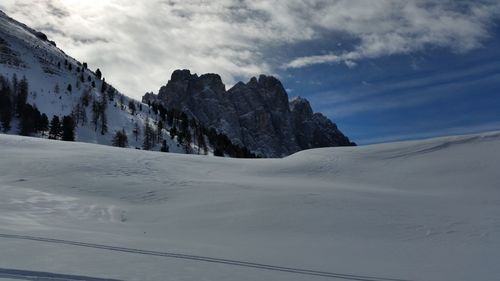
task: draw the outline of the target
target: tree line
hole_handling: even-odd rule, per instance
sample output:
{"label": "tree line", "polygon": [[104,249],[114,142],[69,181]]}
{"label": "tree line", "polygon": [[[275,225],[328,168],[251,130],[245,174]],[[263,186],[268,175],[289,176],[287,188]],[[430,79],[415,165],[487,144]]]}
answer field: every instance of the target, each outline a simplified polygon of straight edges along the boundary
{"label": "tree line", "polygon": [[72,116],[64,116],[62,122],[59,122],[59,117],[55,115],[49,125],[49,120],[47,115],[39,111],[37,107],[27,103],[29,91],[29,84],[25,76],[20,81],[15,74],[10,80],[2,75],[0,75],[0,127],[3,133],[11,132],[12,126],[12,121],[18,119],[18,132],[20,135],[27,136],[39,135],[44,136],[48,133],[48,137],[54,139],[59,139],[69,141],[74,141],[74,122]]}
{"label": "tree line", "polygon": [[[20,79],[15,75],[10,79],[0,75],[0,129],[4,132],[11,132],[13,120],[18,119],[18,134],[26,136],[38,135],[60,140],[75,141],[75,127],[86,125],[89,121],[96,132],[105,135],[108,131],[107,108],[109,102],[114,101],[115,107],[120,106],[123,111],[127,108],[130,114],[136,115],[138,111],[142,111],[142,104],[131,100],[126,105],[124,96],[120,94],[102,78],[102,82],[99,97],[92,96],[92,89],[96,86],[84,88],[79,100],[74,107],[70,115],[62,116],[53,116],[50,120],[46,114],[41,112],[34,106],[28,103],[29,85],[26,77]],[[149,112],[156,114],[156,120],[151,120],[147,118],[143,125],[135,122],[132,132],[136,142],[142,134],[142,149],[151,150],[159,146],[160,151],[168,152],[170,148],[165,138],[176,139],[178,144],[182,146],[185,153],[208,154],[208,148],[212,147],[215,155],[242,158],[256,158],[257,156],[246,148],[232,143],[228,137],[212,128],[207,128],[195,119],[189,117],[185,112],[172,108],[167,109],[159,102],[148,102]],[[122,129],[115,132],[112,139],[112,145],[120,147],[128,147],[128,138],[126,130]],[[87,68],[85,63],[81,68],[77,66],[77,73],[82,73]],[[96,76],[100,80],[103,74],[97,69]],[[65,61],[64,66],[70,70],[71,64]],[[87,116],[87,108],[90,108],[91,116]],[[115,101],[116,95],[119,95],[119,100]],[[70,86],[66,90],[71,91]]]}

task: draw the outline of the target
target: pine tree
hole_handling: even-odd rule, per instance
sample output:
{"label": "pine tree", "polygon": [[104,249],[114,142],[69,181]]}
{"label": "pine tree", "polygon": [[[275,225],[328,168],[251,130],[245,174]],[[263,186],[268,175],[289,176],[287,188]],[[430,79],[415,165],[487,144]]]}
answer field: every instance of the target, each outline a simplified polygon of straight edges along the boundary
{"label": "pine tree", "polygon": [[10,86],[9,81],[2,76],[0,76],[0,121],[2,128],[2,132],[6,132],[10,131],[11,127],[10,122],[11,124],[12,117],[14,112],[12,102],[12,94]]}
{"label": "pine tree", "polygon": [[97,78],[100,80],[102,76],[102,75],[101,71],[98,67],[95,73]]}
{"label": "pine tree", "polygon": [[72,117],[70,116],[64,116],[63,118],[62,125],[62,129],[61,127],[62,133],[62,140],[65,141],[74,141],[75,139],[75,123]]}
{"label": "pine tree", "polygon": [[107,117],[106,113],[107,105],[107,99],[105,95],[102,95],[100,101],[94,101],[92,107],[92,123],[94,126],[94,130],[97,131],[99,124],[101,128],[101,131],[100,131],[102,135],[106,134],[108,130],[107,123]]}
{"label": "pine tree", "polygon": [[19,82],[16,74],[13,74],[12,79],[12,95],[14,99],[16,99],[18,91],[18,88]]}
{"label": "pine tree", "polygon": [[203,149],[205,155],[206,154],[208,149],[205,140],[205,138],[203,134],[201,129],[199,129],[195,132],[197,132],[197,136],[198,150],[198,154],[200,154],[200,149]]}
{"label": "pine tree", "polygon": [[155,139],[155,135],[154,130],[149,123],[149,120],[146,120],[144,130],[143,146],[142,146],[144,150],[151,150],[154,146]]}
{"label": "pine tree", "polygon": [[116,132],[114,136],[112,141],[112,145],[118,147],[127,147],[128,145],[128,138],[126,133],[124,129],[121,130]]}
{"label": "pine tree", "polygon": [[130,102],[129,100],[129,106],[128,104],[129,110],[130,110],[132,115],[135,115],[136,111],[136,109],[135,102],[131,100]]}
{"label": "pine tree", "polygon": [[76,125],[81,124],[81,125],[85,125],[87,121],[87,118],[85,106],[83,104],[81,99],[75,106],[72,112],[72,115]]}
{"label": "pine tree", "polygon": [[26,105],[28,94],[28,82],[25,76],[24,78],[19,81],[17,88],[17,95],[15,96],[16,102],[16,113],[17,113],[19,117],[20,115],[23,111],[25,105]]}
{"label": "pine tree", "polygon": [[48,116],[44,113],[42,114],[41,115],[37,125],[37,130],[41,132],[42,132],[42,136],[44,131],[45,132],[49,130],[49,123]]}
{"label": "pine tree", "polygon": [[94,126],[94,130],[97,131],[99,122],[100,114],[100,103],[96,101],[93,101],[92,108],[92,123]]}
{"label": "pine tree", "polygon": [[116,92],[116,88],[115,90],[111,85],[107,84],[107,88],[106,92],[108,97],[110,101],[114,101],[115,96]]}
{"label": "pine tree", "polygon": [[85,108],[89,106],[92,95],[91,97],[91,89],[87,87],[87,88],[84,89],[80,98],[80,101],[83,107],[85,107]]}
{"label": "pine tree", "polygon": [[101,88],[101,93],[105,93],[107,89],[107,84],[105,80],[105,78],[102,79]]}
{"label": "pine tree", "polygon": [[124,99],[124,95],[120,95],[120,100],[119,98],[120,105],[120,107],[123,111],[124,109],[124,103],[125,103]]}
{"label": "pine tree", "polygon": [[25,136],[29,136],[36,132],[37,126],[37,122],[39,118],[40,114],[38,110],[33,108],[30,104],[25,104],[22,109],[22,111],[20,115],[19,134]]}
{"label": "pine tree", "polygon": [[162,131],[164,127],[163,121],[161,119],[158,121],[157,128],[157,138],[158,144],[161,140],[162,136]]}
{"label": "pine tree", "polygon": [[160,149],[161,152],[169,152],[169,147],[166,140],[163,140],[162,143],[162,145]]}
{"label": "pine tree", "polygon": [[61,124],[58,116],[54,115],[50,123],[49,135],[49,139],[59,139],[59,138],[61,135]]}
{"label": "pine tree", "polygon": [[136,121],[134,127],[134,128],[132,132],[135,138],[136,142],[138,141],[138,138],[141,133],[139,125]]}
{"label": "pine tree", "polygon": [[103,94],[101,98],[100,106],[100,110],[101,128],[101,135],[103,135],[107,133],[108,132],[107,121],[107,116],[106,112],[107,108],[107,103],[108,101],[106,95]]}

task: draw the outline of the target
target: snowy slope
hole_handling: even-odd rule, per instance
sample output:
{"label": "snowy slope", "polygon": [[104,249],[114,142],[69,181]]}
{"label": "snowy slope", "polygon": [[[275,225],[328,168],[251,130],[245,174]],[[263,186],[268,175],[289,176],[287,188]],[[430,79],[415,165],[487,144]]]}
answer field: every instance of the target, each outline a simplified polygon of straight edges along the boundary
{"label": "snowy slope", "polygon": [[[80,81],[81,72],[77,72],[77,68],[82,69],[82,64],[69,56],[52,44],[47,40],[42,40],[36,36],[36,32],[23,24],[11,19],[0,10],[0,75],[10,79],[15,73],[19,80],[26,76],[29,84],[29,90],[28,103],[37,107],[41,113],[45,113],[50,119],[54,115],[60,116],[69,115],[79,102],[83,93],[87,90],[95,100],[101,100],[101,92],[102,80],[96,77],[95,73],[88,69],[83,70],[84,82]],[[159,117],[150,111],[147,105],[143,104],[143,110],[134,115],[130,111],[128,107],[130,99],[117,91],[114,101],[110,101],[106,112],[108,121],[108,133],[101,135],[100,130],[96,130],[90,121],[92,114],[90,105],[86,110],[88,120],[87,124],[78,126],[76,130],[76,139],[79,141],[110,145],[114,134],[118,130],[125,129],[128,135],[129,147],[142,147],[142,136],[136,141],[132,134],[136,122],[143,130],[146,120],[150,120],[151,125],[155,126],[154,121]],[[168,136],[168,132],[164,130],[164,135],[171,152],[180,152],[184,151],[178,144],[176,139],[171,140]],[[14,128],[8,133],[17,135],[18,131],[14,123]],[[67,90],[68,85],[72,86],[71,92]],[[159,150],[160,145],[156,145],[155,150]],[[72,67],[65,65],[65,61]],[[135,100],[136,105],[141,103]],[[87,81],[89,76],[92,81]],[[91,87],[93,82],[96,87]]]}
{"label": "snowy slope", "polygon": [[316,149],[298,153],[283,159],[240,160],[176,154],[162,154],[81,143],[68,143],[0,134],[0,277],[33,280],[24,276],[47,276],[55,280],[90,280],[87,276],[123,280],[462,280],[497,280],[500,275],[500,178],[497,173],[500,162],[500,131],[483,134],[357,147]]}

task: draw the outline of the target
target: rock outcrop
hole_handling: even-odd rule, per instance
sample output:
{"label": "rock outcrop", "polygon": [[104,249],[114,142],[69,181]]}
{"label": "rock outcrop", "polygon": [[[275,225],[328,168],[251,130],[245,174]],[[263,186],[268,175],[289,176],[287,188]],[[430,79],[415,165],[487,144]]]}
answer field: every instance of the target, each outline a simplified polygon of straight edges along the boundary
{"label": "rock outcrop", "polygon": [[[191,74],[189,70],[175,70],[169,82],[159,90],[158,99],[168,108],[174,108],[182,111],[201,122],[205,127],[212,127],[228,136],[233,143],[244,146],[253,152],[264,157],[282,157],[304,149],[333,146],[345,146],[354,145],[337,127],[334,123],[320,113],[313,113],[309,102],[302,98],[297,98],[290,101],[287,93],[279,80],[274,77],[262,75],[257,78],[253,77],[248,83],[239,82],[227,91],[219,75],[215,74],[206,74],[199,76],[195,74]],[[153,99],[150,95],[146,99]]]}

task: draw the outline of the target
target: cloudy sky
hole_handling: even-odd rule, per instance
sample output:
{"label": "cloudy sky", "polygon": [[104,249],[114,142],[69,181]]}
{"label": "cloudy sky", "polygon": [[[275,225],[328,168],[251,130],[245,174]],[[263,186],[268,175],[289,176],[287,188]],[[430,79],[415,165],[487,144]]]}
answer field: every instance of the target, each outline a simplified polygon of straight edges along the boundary
{"label": "cloudy sky", "polygon": [[94,68],[100,67],[109,82],[126,94],[139,99],[147,91],[155,91],[166,83],[174,69],[187,68],[198,73],[219,73],[228,86],[262,73],[278,76],[291,95],[309,98],[315,110],[323,112],[336,122],[345,133],[359,143],[367,143],[500,129],[500,16],[500,2],[496,0],[406,0],[190,0],[1,0],[0,8],[12,17],[48,34],[67,53]]}

